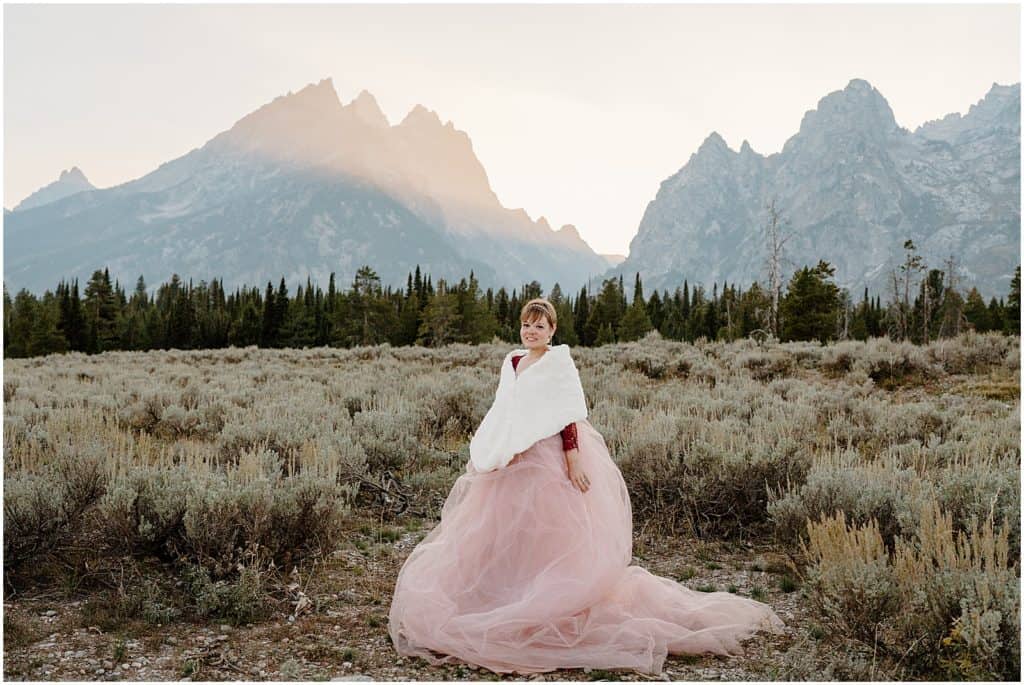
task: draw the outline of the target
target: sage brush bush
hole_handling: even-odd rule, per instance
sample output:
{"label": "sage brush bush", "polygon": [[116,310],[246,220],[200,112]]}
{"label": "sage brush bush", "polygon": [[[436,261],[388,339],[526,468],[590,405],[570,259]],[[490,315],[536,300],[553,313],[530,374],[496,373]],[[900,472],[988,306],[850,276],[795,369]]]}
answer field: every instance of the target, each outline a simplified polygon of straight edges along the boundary
{"label": "sage brush bush", "polygon": [[[190,575],[191,602],[209,616],[253,616],[277,569],[337,545],[341,518],[351,509],[381,520],[399,514],[436,519],[452,483],[465,469],[470,438],[493,399],[501,363],[513,345],[495,342],[437,349],[392,347],[194,350],[68,354],[5,361],[5,571],[38,558],[61,558],[65,544],[76,544],[98,557],[157,555]],[[1019,338],[967,334],[922,347],[880,339],[823,345],[762,340],[675,342],[650,336],[640,341],[573,350],[588,402],[589,420],[603,436],[629,487],[636,525],[682,530],[706,538],[774,533],[790,550],[811,542],[812,525],[840,514],[870,541],[835,540],[837,548],[856,544],[849,569],[815,561],[821,588],[846,588],[818,607],[851,640],[882,639],[884,645],[914,647],[901,667],[918,674],[989,674],[1006,671],[1006,596],[987,571],[947,571],[935,562],[912,567],[938,609],[923,609],[898,596],[898,610],[926,623],[912,627],[893,618],[890,589],[910,588],[893,561],[898,550],[924,549],[926,503],[933,502],[949,520],[950,535],[980,535],[989,517],[1012,558],[1019,554]]]}
{"label": "sage brush bush", "polygon": [[899,538],[890,554],[873,519],[862,526],[848,524],[842,511],[809,524],[808,542],[801,547],[809,562],[806,579],[813,605],[840,635],[880,650],[890,658],[907,662],[919,676],[940,674],[953,679],[1014,679],[1020,668],[1020,623],[1019,566],[1009,557],[1006,530],[994,527],[991,520],[974,524],[968,532],[955,532],[950,516],[942,512],[934,500],[926,500],[918,508],[919,529],[912,538]]}
{"label": "sage brush bush", "polygon": [[1013,338],[994,332],[979,333],[969,331],[954,339],[941,339],[928,344],[926,355],[929,360],[939,365],[949,374],[975,374],[984,373],[995,367],[1003,366],[1011,357],[1016,359],[1016,367],[1019,368],[1019,338]]}
{"label": "sage brush bush", "polygon": [[283,477],[279,456],[268,450],[246,455],[237,473],[213,471],[201,474],[188,492],[179,557],[193,560],[217,580],[233,575],[239,564],[250,554],[256,554],[259,560],[270,559],[277,565],[291,565],[307,554],[330,550],[339,538],[344,495],[336,482],[307,473]]}
{"label": "sage brush bush", "polygon": [[53,462],[45,465],[37,472],[21,473],[6,477],[4,483],[4,576],[10,581],[12,572],[18,571],[39,556],[54,552],[62,545],[70,542],[85,523],[84,514],[102,497],[107,486],[107,476],[102,458],[94,444],[81,447],[62,444]]}

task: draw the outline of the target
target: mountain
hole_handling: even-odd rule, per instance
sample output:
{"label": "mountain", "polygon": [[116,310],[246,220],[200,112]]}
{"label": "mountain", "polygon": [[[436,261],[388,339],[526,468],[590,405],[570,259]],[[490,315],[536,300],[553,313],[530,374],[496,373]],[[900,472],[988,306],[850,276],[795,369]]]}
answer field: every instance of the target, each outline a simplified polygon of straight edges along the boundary
{"label": "mountain", "polygon": [[609,266],[613,267],[619,265],[626,259],[626,255],[614,254],[601,254],[600,256],[605,259]]}
{"label": "mountain", "polygon": [[62,171],[58,179],[31,194],[14,207],[12,211],[19,211],[44,205],[85,190],[93,190],[93,186],[78,167],[74,166],[69,170]]}
{"label": "mountain", "polygon": [[888,295],[892,268],[902,260],[904,240],[912,239],[927,265],[938,269],[951,254],[957,258],[961,288],[976,286],[987,297],[1005,295],[1020,256],[1020,85],[996,85],[964,115],[952,114],[909,131],[899,126],[885,98],[864,79],[852,79],[845,88],[826,95],[802,119],[798,132],[786,141],[781,152],[765,156],[754,151],[745,139],[735,152],[713,131],[679,171],[661,183],[655,198],[647,206],[627,259],[604,277],[640,273],[646,287],[672,291],[686,279],[692,284],[732,283],[746,287],[755,279],[766,284],[763,230],[767,218],[766,203],[774,196],[792,235],[785,246],[787,280],[797,268],[825,259],[836,267],[836,281],[858,299],[867,285],[874,294]]}
{"label": "mountain", "polygon": [[61,277],[87,278],[93,269],[109,266],[112,277],[132,283],[141,272],[152,285],[175,274],[196,280],[223,277],[225,286],[276,284],[283,275],[289,284],[304,283],[308,274],[324,287],[332,270],[339,284],[348,284],[361,264],[371,264],[385,282],[401,287],[417,264],[435,280],[462,278],[472,269],[483,287],[504,285],[511,288],[536,279],[549,289],[557,280],[564,289],[574,289],[607,267],[571,226],[555,232],[542,217],[534,222],[524,210],[504,208],[491,188],[467,134],[419,104],[397,125],[391,125],[370,93],[365,91],[343,106],[329,78],[278,98],[250,113],[203,145],[139,178],[108,189],[94,189],[6,217],[5,278],[9,288],[51,289]]}

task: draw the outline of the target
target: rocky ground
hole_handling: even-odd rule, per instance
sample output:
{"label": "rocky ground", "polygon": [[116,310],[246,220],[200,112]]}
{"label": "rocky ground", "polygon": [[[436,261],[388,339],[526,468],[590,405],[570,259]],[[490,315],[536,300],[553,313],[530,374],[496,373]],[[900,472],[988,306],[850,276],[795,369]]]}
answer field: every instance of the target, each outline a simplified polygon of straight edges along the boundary
{"label": "rocky ground", "polygon": [[11,680],[352,680],[404,681],[495,680],[777,680],[786,649],[814,625],[802,592],[786,568],[784,557],[768,547],[746,543],[712,544],[662,536],[637,536],[634,563],[698,590],[727,590],[769,603],[788,626],[782,635],[759,634],[745,643],[745,656],[670,656],[660,676],[618,671],[561,670],[532,676],[500,675],[462,665],[432,666],[419,659],[404,659],[394,652],[387,631],[387,610],[400,565],[427,531],[414,525],[386,538],[365,525],[340,548],[290,584],[290,614],[280,613],[263,622],[238,626],[177,622],[162,626],[133,620],[108,631],[90,623],[89,599],[54,590],[5,598],[4,678]]}

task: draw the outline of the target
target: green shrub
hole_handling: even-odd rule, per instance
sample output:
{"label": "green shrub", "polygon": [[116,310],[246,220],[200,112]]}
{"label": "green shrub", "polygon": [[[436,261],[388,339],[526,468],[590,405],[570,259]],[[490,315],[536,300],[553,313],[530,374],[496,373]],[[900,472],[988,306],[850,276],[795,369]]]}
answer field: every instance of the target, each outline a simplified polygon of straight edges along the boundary
{"label": "green shrub", "polygon": [[196,613],[199,617],[227,621],[233,625],[239,625],[256,622],[268,616],[272,609],[266,598],[265,578],[257,566],[242,566],[236,579],[229,579],[212,580],[206,568],[200,565],[187,565],[183,568],[182,573]]}

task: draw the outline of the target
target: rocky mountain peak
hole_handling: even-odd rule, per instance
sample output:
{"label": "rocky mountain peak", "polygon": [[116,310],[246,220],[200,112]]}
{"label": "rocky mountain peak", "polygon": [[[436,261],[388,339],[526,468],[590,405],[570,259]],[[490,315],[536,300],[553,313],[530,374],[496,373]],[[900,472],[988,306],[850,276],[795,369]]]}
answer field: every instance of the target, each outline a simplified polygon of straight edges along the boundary
{"label": "rocky mountain peak", "polygon": [[334,88],[331,78],[325,78],[315,84],[310,84],[296,92],[276,97],[270,102],[243,117],[229,130],[219,135],[207,144],[218,150],[225,146],[239,150],[259,150],[275,158],[306,157],[317,156],[316,150],[323,145],[323,141],[341,126],[345,114],[343,106]]}
{"label": "rocky mountain peak", "polygon": [[966,114],[955,112],[940,118],[924,122],[914,130],[914,134],[930,139],[952,141],[969,129],[1004,127],[1013,131],[1020,131],[1020,83],[1004,86],[994,82],[987,94],[977,102],[971,105]]}
{"label": "rocky mountain peak", "polygon": [[982,99],[970,106],[967,113],[964,117],[965,120],[972,119],[992,123],[1003,118],[1011,120],[1016,120],[1019,128],[1020,89],[1020,83],[1004,86],[993,83],[990,89]]}
{"label": "rocky mountain peak", "polygon": [[881,94],[864,79],[856,79],[819,100],[817,108],[806,113],[799,131],[787,140],[782,151],[764,158],[743,142],[735,159],[717,133],[710,134],[686,165],[663,182],[646,210],[625,262],[604,276],[641,272],[648,287],[675,289],[684,279],[710,287],[713,282],[748,283],[763,276],[765,252],[762,236],[766,202],[773,197],[797,237],[790,245],[788,258],[797,264],[828,260],[836,267],[836,283],[855,292],[868,285],[873,292],[886,292],[885,275],[901,252],[903,239],[912,238],[927,263],[937,267],[950,253],[957,256],[964,285],[977,286],[986,296],[1005,293],[1019,259],[1020,235],[1020,86],[994,86],[966,115],[950,115],[926,126],[925,138],[941,139],[947,144],[910,144]]}
{"label": "rocky mountain peak", "polygon": [[712,131],[698,149],[698,152],[710,149],[724,151],[729,151],[728,145],[722,137],[717,131]]}
{"label": "rocky mountain peak", "polygon": [[13,212],[41,206],[86,190],[94,190],[95,186],[90,183],[79,167],[74,166],[70,169],[62,170],[58,179],[31,194],[14,207]]}
{"label": "rocky mountain peak", "polygon": [[65,182],[63,181],[76,181],[91,185],[82,171],[77,166],[73,166],[71,169],[62,171],[57,181]]}
{"label": "rocky mountain peak", "polygon": [[577,229],[574,225],[570,224],[565,224],[558,229],[558,233],[566,235],[568,237],[575,239],[582,239]]}
{"label": "rocky mountain peak", "polygon": [[410,111],[398,126],[404,127],[425,128],[442,127],[442,123],[436,112],[427,108],[420,104],[416,104]]}
{"label": "rocky mountain peak", "polygon": [[364,89],[344,108],[354,115],[357,119],[373,128],[381,129],[390,127],[390,124],[374,96],[368,91]]}
{"label": "rocky mountain peak", "polygon": [[[435,276],[460,277],[472,269],[486,287],[551,278],[574,290],[606,265],[574,232],[553,232],[546,219],[535,223],[524,211],[502,207],[467,134],[422,105],[416,105],[399,125],[391,127],[371,92],[363,90],[345,106],[340,100],[330,77],[265,103],[204,144],[140,177],[112,188],[87,193],[51,209],[14,213],[7,218],[5,238],[19,238],[5,246],[5,276],[33,288],[52,287],[54,273],[66,276],[86,263],[109,263],[111,272],[136,276],[140,271],[158,281],[167,270],[192,275],[218,274],[228,282],[252,284],[284,276],[293,283],[312,275],[323,283],[333,270],[349,279],[360,264],[372,264],[388,283],[402,283],[417,264]],[[84,177],[76,167],[52,185],[65,196],[73,179]],[[54,192],[39,193],[37,205],[54,201]],[[213,239],[219,247],[215,254],[204,247]]]}
{"label": "rocky mountain peak", "polygon": [[328,113],[336,113],[342,106],[340,99],[334,87],[332,77],[327,77],[314,84],[309,84],[293,94],[290,90],[287,95],[275,98],[268,106],[273,107],[277,102],[277,107],[281,108],[285,106],[293,108],[300,108],[306,111],[318,111]]}
{"label": "rocky mountain peak", "polygon": [[688,163],[696,171],[717,173],[729,170],[733,155],[737,154],[730,149],[725,141],[717,131],[712,131],[691,156]]}
{"label": "rocky mountain peak", "polygon": [[816,109],[807,111],[801,121],[800,134],[811,136],[821,132],[848,131],[857,131],[885,136],[898,128],[894,115],[888,103],[878,90],[864,79],[854,78],[841,90],[833,91],[818,101]]}

